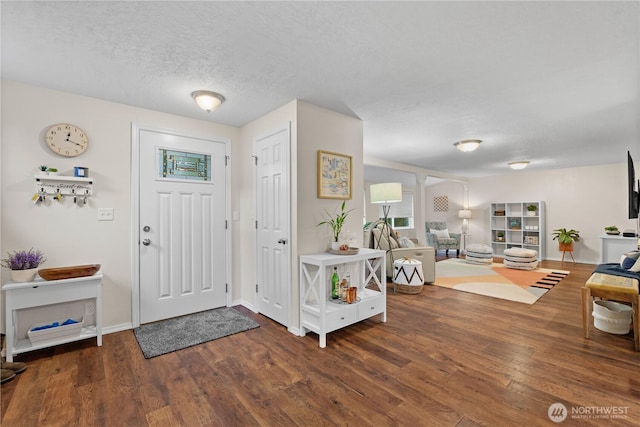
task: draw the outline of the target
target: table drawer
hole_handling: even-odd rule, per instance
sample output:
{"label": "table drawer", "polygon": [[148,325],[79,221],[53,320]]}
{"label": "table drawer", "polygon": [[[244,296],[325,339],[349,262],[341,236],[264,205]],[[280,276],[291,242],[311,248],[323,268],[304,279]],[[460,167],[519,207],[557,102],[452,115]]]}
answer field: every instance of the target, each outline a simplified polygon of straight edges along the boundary
{"label": "table drawer", "polygon": [[385,308],[384,299],[381,295],[380,297],[371,298],[364,300],[357,304],[358,308],[358,319],[361,320],[368,318],[376,314],[379,314],[383,312]]}
{"label": "table drawer", "polygon": [[350,306],[345,306],[335,311],[328,314],[326,318],[326,331],[329,332],[336,330],[356,322],[358,319],[357,307],[352,305]]}

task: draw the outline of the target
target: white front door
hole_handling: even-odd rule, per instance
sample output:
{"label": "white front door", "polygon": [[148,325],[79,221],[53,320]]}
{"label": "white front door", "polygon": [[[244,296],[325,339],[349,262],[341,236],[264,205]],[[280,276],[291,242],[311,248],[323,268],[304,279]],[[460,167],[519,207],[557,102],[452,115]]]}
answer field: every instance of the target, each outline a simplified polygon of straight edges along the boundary
{"label": "white front door", "polygon": [[290,323],[291,298],[290,261],[291,252],[290,245],[290,187],[289,182],[290,158],[289,154],[290,140],[290,129],[288,126],[267,136],[257,139],[255,143],[255,151],[257,159],[256,185],[257,191],[256,215],[257,223],[257,266],[256,271],[258,312],[288,327]]}
{"label": "white front door", "polygon": [[226,305],[226,170],[226,143],[157,131],[141,129],[139,133],[139,285],[140,323],[146,323],[214,308]]}

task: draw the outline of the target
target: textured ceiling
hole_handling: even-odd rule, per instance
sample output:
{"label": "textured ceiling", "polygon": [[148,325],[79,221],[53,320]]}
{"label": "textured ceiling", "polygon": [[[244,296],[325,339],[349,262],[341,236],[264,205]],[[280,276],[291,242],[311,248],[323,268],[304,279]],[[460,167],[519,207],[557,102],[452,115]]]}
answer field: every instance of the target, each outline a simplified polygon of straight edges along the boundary
{"label": "textured ceiling", "polygon": [[[639,158],[640,3],[636,2],[138,2],[1,2],[1,78],[234,126],[243,125],[296,98],[364,120],[365,155],[467,177],[509,173],[508,161],[531,160],[530,170],[625,162],[627,148]],[[197,109],[189,93],[199,89],[217,90],[228,99],[217,112],[208,114]],[[457,140],[471,138],[485,141],[475,153],[460,153],[451,145]]]}

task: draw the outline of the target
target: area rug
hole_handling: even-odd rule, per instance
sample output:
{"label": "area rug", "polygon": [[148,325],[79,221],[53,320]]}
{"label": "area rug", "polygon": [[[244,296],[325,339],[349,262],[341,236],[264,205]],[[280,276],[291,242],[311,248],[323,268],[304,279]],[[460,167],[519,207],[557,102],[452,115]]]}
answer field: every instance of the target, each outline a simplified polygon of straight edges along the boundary
{"label": "area rug", "polygon": [[478,265],[466,263],[464,259],[454,258],[436,263],[436,280],[434,285],[486,296],[529,304],[533,304],[568,275],[570,271],[539,268],[532,270],[521,270],[509,268],[499,263],[493,263],[489,265]]}
{"label": "area rug", "polygon": [[144,356],[147,359],[186,348],[251,329],[259,327],[258,323],[232,308],[223,307],[215,309],[147,324],[134,329],[134,333]]}

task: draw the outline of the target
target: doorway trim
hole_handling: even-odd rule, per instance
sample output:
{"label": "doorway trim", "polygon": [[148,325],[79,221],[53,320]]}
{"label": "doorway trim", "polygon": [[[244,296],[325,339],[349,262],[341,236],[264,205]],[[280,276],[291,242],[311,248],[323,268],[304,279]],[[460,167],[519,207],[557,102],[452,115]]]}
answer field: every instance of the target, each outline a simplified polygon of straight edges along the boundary
{"label": "doorway trim", "polygon": [[230,152],[231,142],[229,138],[205,135],[180,131],[131,122],[131,174],[130,178],[131,184],[130,190],[131,196],[131,230],[130,234],[131,266],[131,294],[132,328],[140,327],[140,258],[139,254],[140,236],[140,222],[139,218],[140,212],[139,198],[140,194],[140,131],[146,131],[157,132],[179,136],[214,141],[224,143],[226,160],[225,175],[225,217],[226,221],[225,236],[225,250],[227,254],[225,267],[226,299],[226,306],[229,306],[232,299],[232,250],[231,213],[231,170],[232,166]]}

